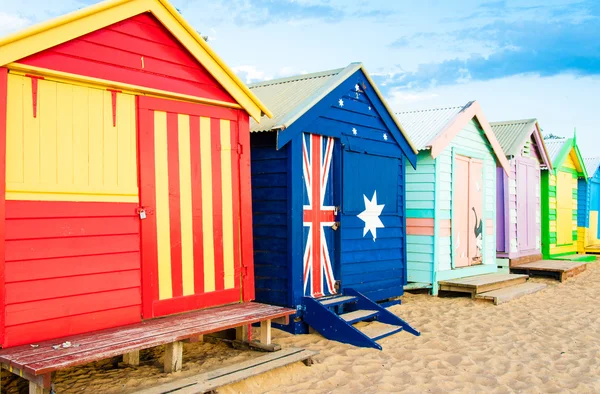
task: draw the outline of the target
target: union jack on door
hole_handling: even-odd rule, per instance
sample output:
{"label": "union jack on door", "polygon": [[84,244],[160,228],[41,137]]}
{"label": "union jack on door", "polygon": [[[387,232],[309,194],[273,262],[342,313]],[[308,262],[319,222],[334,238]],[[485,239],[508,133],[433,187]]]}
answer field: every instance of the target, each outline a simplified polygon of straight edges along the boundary
{"label": "union jack on door", "polygon": [[303,277],[305,296],[319,297],[335,293],[335,287],[334,268],[332,262],[334,254],[334,231],[331,227],[335,224],[334,187],[332,165],[335,143],[335,139],[313,134],[303,134],[303,171],[305,187],[303,212],[304,242]]}

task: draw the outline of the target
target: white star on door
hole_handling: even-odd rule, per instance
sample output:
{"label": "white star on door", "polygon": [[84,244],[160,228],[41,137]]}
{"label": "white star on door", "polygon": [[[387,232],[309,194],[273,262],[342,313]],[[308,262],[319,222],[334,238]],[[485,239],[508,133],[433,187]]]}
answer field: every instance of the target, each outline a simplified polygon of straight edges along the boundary
{"label": "white star on door", "polygon": [[371,232],[374,242],[376,239],[376,229],[385,227],[379,217],[381,214],[385,204],[377,205],[377,197],[375,190],[372,199],[370,200],[363,194],[364,201],[365,205],[365,210],[356,216],[359,218],[366,224],[363,230],[363,237],[369,232]]}

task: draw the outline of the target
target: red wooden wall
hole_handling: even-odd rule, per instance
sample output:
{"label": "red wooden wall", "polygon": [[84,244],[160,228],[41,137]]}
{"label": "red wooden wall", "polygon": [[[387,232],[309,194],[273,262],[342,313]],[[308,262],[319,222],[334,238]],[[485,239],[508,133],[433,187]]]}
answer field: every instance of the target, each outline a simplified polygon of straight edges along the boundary
{"label": "red wooden wall", "polygon": [[132,323],[140,320],[141,310],[139,221],[136,214],[137,204],[119,203],[98,203],[6,201],[6,261],[5,266],[6,322],[4,346],[10,346]]}
{"label": "red wooden wall", "polygon": [[75,74],[195,96],[229,102],[236,102],[208,72],[170,33],[155,17],[147,13],[115,24],[23,59],[19,63]]}

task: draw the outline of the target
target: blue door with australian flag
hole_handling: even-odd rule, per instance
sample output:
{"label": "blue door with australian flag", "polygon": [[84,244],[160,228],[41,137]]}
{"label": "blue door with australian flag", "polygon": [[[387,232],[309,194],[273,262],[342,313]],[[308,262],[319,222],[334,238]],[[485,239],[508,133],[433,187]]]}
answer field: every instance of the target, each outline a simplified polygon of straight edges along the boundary
{"label": "blue door with australian flag", "polygon": [[[416,165],[416,151],[361,63],[354,63],[345,68],[251,84],[250,88],[273,112],[274,118],[251,124],[252,189],[256,301],[296,308],[297,313],[289,324],[279,327],[294,333],[306,333],[309,326],[327,338],[362,346],[381,348],[376,340],[403,330],[418,335],[417,331],[382,306],[379,302],[390,302],[403,294],[406,282],[405,165]],[[363,330],[354,324],[362,321],[370,322]]]}

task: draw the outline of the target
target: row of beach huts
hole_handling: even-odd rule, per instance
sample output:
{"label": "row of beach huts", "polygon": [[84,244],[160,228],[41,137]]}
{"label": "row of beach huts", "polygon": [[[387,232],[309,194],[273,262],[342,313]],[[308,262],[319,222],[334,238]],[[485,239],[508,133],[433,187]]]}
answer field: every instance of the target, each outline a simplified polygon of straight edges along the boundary
{"label": "row of beach huts", "polygon": [[[181,369],[181,341],[236,327],[236,339],[248,342],[248,324],[260,324],[262,347],[270,347],[270,324],[294,333],[305,333],[311,327],[329,339],[381,349],[376,340],[400,331],[420,333],[385,307],[397,303],[406,289],[426,289],[436,296],[440,291],[460,291],[494,298],[509,284],[516,293],[530,291],[526,274],[557,272],[552,265],[579,267],[600,252],[600,159],[582,159],[575,137],[545,140],[537,119],[489,122],[477,100],[454,107],[405,112],[392,110],[361,63],[351,63],[346,68],[245,85],[166,0],[109,0],[8,36],[0,41],[0,244],[0,360],[2,367],[29,379],[33,390],[49,390],[52,371],[121,354],[134,365],[141,349],[167,344],[168,371]],[[361,331],[353,324],[362,321],[374,321]]]}

